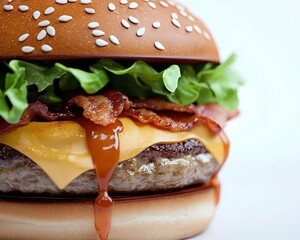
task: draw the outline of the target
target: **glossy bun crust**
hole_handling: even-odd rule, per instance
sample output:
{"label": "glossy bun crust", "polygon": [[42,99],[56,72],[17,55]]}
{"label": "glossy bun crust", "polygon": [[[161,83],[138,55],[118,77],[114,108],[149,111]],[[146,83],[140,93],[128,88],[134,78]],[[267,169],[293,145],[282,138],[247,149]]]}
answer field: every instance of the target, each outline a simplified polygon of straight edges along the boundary
{"label": "glossy bun crust", "polygon": [[116,0],[49,0],[45,1],[37,0],[22,0],[14,1],[2,0],[0,4],[0,59],[16,59],[37,60],[60,59],[103,58],[126,59],[140,59],[148,61],[173,62],[219,62],[218,52],[214,41],[207,27],[187,9],[173,0],[157,1],[134,0],[136,1]]}

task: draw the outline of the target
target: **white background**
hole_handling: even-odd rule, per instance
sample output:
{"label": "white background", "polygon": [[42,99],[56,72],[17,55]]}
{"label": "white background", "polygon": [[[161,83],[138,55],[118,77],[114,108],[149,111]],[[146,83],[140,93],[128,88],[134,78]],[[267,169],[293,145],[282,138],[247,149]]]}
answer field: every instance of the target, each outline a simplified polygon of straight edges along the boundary
{"label": "white background", "polygon": [[300,135],[300,0],[185,0],[184,3],[207,24],[218,44],[221,56],[223,60],[233,52],[237,53],[238,57],[235,67],[244,77],[247,83],[240,91],[240,102],[241,116],[229,123],[226,130],[231,140],[231,154],[220,175],[222,183],[222,192],[221,201],[215,219],[207,231],[195,239],[200,240],[255,240],[300,239]]}

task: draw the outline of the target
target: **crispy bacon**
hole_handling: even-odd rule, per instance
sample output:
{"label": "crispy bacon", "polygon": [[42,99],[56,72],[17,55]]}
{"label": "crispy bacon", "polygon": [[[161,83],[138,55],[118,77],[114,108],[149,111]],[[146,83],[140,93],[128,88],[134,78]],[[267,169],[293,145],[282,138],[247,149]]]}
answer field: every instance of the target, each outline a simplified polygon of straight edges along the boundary
{"label": "crispy bacon", "polygon": [[196,106],[195,111],[196,114],[199,115],[209,118],[216,122],[223,128],[225,128],[227,121],[228,121],[235,117],[239,115],[239,111],[238,110],[232,111],[230,111],[217,104],[210,104],[208,105],[202,105]]}
{"label": "crispy bacon", "polygon": [[[233,111],[229,111],[217,104],[201,105],[197,106],[193,104],[182,106],[178,104],[167,102],[161,99],[150,99],[146,100],[136,100],[132,101],[132,108],[139,109],[146,109],[156,111],[166,111],[186,113],[194,114],[209,118],[220,125],[223,128],[225,128],[227,121],[235,117],[239,114],[239,110]],[[141,116],[137,117],[141,119]]]}
{"label": "crispy bacon", "polygon": [[212,132],[216,133],[220,132],[221,128],[218,124],[206,117],[201,116],[196,114],[192,114],[184,113],[185,114],[166,112],[168,113],[157,113],[150,110],[144,109],[136,109],[132,108],[128,110],[125,110],[122,114],[133,118],[145,124],[151,124],[161,128],[176,132],[181,131],[188,131],[198,125],[204,125],[208,127]]}
{"label": "crispy bacon", "polygon": [[91,96],[77,96],[73,98],[67,103],[78,106],[83,108],[83,116],[88,119],[97,124],[104,126],[106,126],[116,121],[117,117],[121,114],[124,109],[129,109],[130,103],[127,97],[123,94],[117,91],[107,91],[103,95]]}
{"label": "crispy bacon", "polygon": [[6,122],[1,118],[0,119],[0,136],[10,132],[17,128],[28,124],[32,121],[36,121],[40,120],[47,121],[66,120],[75,118],[74,117],[74,115],[67,107],[57,113],[54,113],[50,112],[46,104],[45,104],[38,101],[35,102],[30,104],[29,106],[24,112],[18,124],[10,124]]}
{"label": "crispy bacon", "polygon": [[25,111],[19,123],[21,125],[25,125],[32,121],[33,120],[39,120],[50,121],[63,120],[70,119],[74,118],[74,114],[72,112],[68,107],[69,106],[64,107],[60,112],[50,112],[47,105],[38,101],[35,102],[30,104],[28,108]]}
{"label": "crispy bacon", "polygon": [[5,119],[0,118],[0,136],[3,135],[4,135],[16,129],[19,125],[17,124],[13,125],[8,123],[5,121],[3,120]]}
{"label": "crispy bacon", "polygon": [[217,133],[225,126],[226,121],[238,114],[238,112],[230,112],[216,104],[201,106],[192,105],[182,106],[174,103],[170,103],[160,99],[137,100],[129,101],[127,96],[115,90],[105,92],[100,95],[93,95],[89,96],[79,95],[68,100],[63,108],[58,112],[50,112],[47,105],[38,101],[30,104],[23,114],[19,123],[15,125],[8,124],[4,120],[0,118],[0,136],[10,132],[16,128],[27,124],[33,121],[44,121],[73,120],[82,116],[100,125],[106,126],[116,121],[118,116],[126,116],[132,118],[145,124],[150,124],[163,129],[167,129],[171,131],[187,131],[198,125],[206,125],[212,132]]}
{"label": "crispy bacon", "polygon": [[171,111],[189,113],[195,113],[195,111],[196,109],[194,104],[187,105],[183,106],[178,104],[165,101],[161,99],[148,99],[146,100],[133,100],[132,103],[132,108],[141,109],[145,108],[146,109],[157,111]]}

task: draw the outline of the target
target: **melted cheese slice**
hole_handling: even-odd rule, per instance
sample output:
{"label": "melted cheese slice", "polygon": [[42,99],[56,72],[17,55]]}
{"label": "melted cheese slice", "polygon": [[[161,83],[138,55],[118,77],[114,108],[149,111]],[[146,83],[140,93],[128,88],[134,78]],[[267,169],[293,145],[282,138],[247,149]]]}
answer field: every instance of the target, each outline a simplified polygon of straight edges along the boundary
{"label": "melted cheese slice", "polygon": [[[93,163],[87,145],[85,135],[85,130],[77,123],[72,121],[58,122],[32,122],[25,126],[21,127],[10,133],[0,137],[0,143],[6,144],[22,153],[31,159],[42,168],[59,188],[62,189],[78,176],[88,170],[94,169]],[[212,133],[203,126],[199,126],[188,132],[173,132],[156,128],[149,125],[144,125],[133,121],[128,118],[120,118],[124,128],[123,132],[120,135],[120,162],[134,157],[150,146],[159,143],[170,143],[181,142],[191,138],[202,142],[209,152],[217,159],[220,164],[224,162],[227,156],[228,142],[226,137],[223,133],[218,135]]]}

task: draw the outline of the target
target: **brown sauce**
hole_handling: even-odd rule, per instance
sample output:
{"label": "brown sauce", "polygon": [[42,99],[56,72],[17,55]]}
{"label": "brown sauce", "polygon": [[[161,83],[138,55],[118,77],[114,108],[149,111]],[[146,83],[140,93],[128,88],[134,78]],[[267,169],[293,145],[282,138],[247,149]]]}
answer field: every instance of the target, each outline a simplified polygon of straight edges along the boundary
{"label": "brown sauce", "polygon": [[[109,181],[119,161],[120,153],[119,133],[123,132],[123,125],[119,120],[107,126],[98,125],[86,119],[81,119],[77,121],[81,126],[85,128],[86,134],[86,139],[92,158],[96,172],[98,186],[99,188],[99,194],[95,201],[94,207],[95,223],[95,228],[100,240],[107,240],[110,231],[111,225],[113,205],[113,201],[108,192]],[[216,175],[208,185],[214,187],[216,196],[216,206],[219,202],[220,194],[220,185]],[[227,153],[229,144],[226,140],[224,144]],[[201,187],[205,188],[206,184]]]}
{"label": "brown sauce", "polygon": [[216,205],[218,205],[220,201],[220,196],[221,188],[220,183],[216,175],[211,181],[211,186],[214,188],[215,192]]}
{"label": "brown sauce", "polygon": [[107,240],[111,226],[112,211],[113,205],[113,201],[107,192],[110,179],[119,161],[120,151],[119,134],[123,129],[122,123],[118,120],[114,123],[107,126],[101,126],[94,123],[85,119],[81,119],[83,120],[77,121],[86,129],[86,138],[89,149],[92,157],[96,172],[97,177],[97,181],[99,189],[99,194],[95,201],[95,205],[94,209],[95,213],[95,227],[100,239],[103,240]]}

